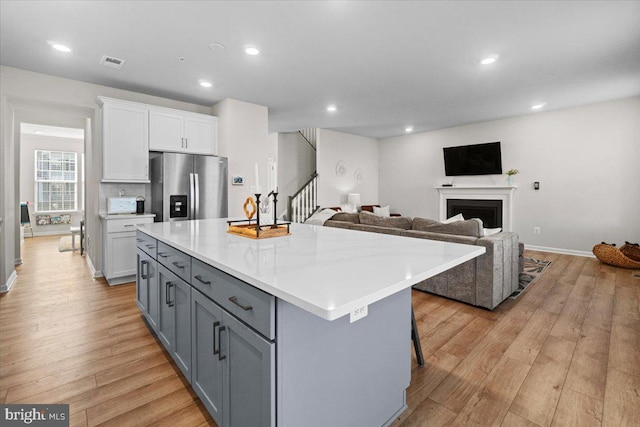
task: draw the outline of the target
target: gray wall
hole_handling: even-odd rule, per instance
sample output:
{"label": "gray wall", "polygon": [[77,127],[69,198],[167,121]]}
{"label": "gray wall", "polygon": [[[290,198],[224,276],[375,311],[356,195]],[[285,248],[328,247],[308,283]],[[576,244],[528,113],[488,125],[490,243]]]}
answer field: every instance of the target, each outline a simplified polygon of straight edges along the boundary
{"label": "gray wall", "polygon": [[[435,186],[451,180],[454,184],[483,185],[506,185],[506,175],[463,177],[445,177],[442,147],[501,141],[503,169],[518,168],[521,173],[515,177],[514,228],[525,245],[585,255],[590,254],[594,244],[604,241],[620,244],[626,241],[640,241],[640,96],[615,101],[557,110],[380,140],[380,201],[397,208],[403,214],[437,219],[439,215],[439,199]],[[533,181],[540,181],[540,191],[533,190]],[[541,227],[541,234],[533,234],[533,227]]]}

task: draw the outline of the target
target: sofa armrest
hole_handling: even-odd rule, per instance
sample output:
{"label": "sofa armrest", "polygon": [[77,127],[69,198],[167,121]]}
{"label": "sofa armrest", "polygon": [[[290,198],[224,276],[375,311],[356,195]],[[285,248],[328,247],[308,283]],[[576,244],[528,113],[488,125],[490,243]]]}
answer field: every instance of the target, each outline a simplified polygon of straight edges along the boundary
{"label": "sofa armrest", "polygon": [[477,244],[486,247],[486,253],[477,258],[477,293],[476,298],[478,305],[492,308],[496,306],[518,289],[518,244],[519,238],[517,233],[509,232],[503,232],[479,238]]}

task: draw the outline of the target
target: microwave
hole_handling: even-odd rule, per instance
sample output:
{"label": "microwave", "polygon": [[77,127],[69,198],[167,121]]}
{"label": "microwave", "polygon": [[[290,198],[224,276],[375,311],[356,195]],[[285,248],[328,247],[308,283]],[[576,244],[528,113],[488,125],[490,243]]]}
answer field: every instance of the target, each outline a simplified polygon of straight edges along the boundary
{"label": "microwave", "polygon": [[107,214],[136,214],[136,197],[108,197],[107,200]]}

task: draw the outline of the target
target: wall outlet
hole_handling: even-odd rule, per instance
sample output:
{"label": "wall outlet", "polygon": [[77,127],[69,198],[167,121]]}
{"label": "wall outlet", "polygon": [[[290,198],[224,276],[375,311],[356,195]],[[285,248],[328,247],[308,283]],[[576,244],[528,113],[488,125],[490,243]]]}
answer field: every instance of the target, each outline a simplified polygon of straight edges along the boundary
{"label": "wall outlet", "polygon": [[541,228],[539,227],[534,227],[534,231],[533,229],[534,234],[541,234]]}
{"label": "wall outlet", "polygon": [[350,323],[352,323],[365,317],[368,315],[368,306],[364,306],[350,312]]}

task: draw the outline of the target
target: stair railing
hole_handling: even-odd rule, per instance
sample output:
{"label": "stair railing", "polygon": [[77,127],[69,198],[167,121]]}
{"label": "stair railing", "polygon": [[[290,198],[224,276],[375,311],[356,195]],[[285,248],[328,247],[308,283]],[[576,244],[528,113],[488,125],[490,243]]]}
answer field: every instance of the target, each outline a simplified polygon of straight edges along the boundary
{"label": "stair railing", "polygon": [[288,221],[302,223],[308,219],[318,208],[317,201],[317,182],[318,174],[314,172],[310,179],[292,196],[289,196],[288,205]]}
{"label": "stair railing", "polygon": [[317,151],[317,128],[305,128],[307,129],[302,129],[298,131],[314,151]]}

